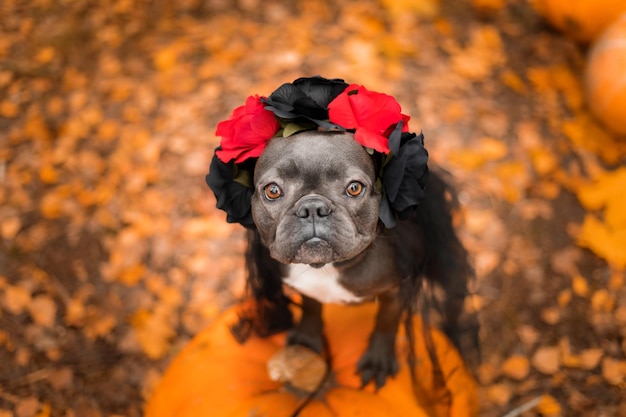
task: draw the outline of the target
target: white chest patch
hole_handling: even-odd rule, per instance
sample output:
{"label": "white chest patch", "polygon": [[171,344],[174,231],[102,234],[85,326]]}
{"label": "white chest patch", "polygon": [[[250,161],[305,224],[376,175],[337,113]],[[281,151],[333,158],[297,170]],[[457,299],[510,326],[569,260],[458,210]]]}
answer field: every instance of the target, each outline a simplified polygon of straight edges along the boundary
{"label": "white chest patch", "polygon": [[314,268],[306,264],[291,264],[289,267],[288,276],[283,279],[284,283],[290,286],[299,292],[323,303],[345,304],[346,303],[357,303],[365,300],[363,297],[359,297],[350,292],[339,283],[339,273],[332,265],[328,264],[320,268]]}

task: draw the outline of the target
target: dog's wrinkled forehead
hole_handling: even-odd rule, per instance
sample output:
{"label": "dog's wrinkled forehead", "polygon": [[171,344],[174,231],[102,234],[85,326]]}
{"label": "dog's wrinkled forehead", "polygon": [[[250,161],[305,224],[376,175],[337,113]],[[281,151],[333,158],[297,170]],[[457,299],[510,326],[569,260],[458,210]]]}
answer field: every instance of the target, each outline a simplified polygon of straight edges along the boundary
{"label": "dog's wrinkled forehead", "polygon": [[306,178],[311,188],[316,186],[311,182],[318,182],[322,184],[351,174],[355,171],[359,171],[372,179],[374,175],[374,166],[371,158],[359,143],[355,141],[352,134],[341,132],[327,132],[307,131],[286,138],[278,137],[272,139],[257,162],[254,182],[263,181],[265,175],[276,175],[282,179]]}

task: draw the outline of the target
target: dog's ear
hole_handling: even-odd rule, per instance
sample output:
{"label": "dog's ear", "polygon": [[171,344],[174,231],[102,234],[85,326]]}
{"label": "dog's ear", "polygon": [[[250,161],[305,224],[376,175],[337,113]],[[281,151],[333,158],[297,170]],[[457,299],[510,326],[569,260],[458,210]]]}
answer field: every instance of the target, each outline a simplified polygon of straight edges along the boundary
{"label": "dog's ear", "polygon": [[[239,223],[248,228],[254,228],[254,224],[251,212],[251,201],[254,190],[252,183],[252,177],[257,158],[253,158],[241,164],[235,164],[234,162],[224,163],[214,154],[210,167],[210,171],[206,178],[206,182],[213,192],[217,200],[217,207],[227,213],[227,222],[232,223]],[[220,149],[219,146],[216,151]]]}

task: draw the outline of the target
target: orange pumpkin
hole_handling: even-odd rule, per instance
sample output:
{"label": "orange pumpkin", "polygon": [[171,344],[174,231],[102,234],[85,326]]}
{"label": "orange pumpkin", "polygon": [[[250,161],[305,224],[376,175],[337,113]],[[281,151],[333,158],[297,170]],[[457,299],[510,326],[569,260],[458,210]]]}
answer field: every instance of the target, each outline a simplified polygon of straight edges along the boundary
{"label": "orange pumpkin", "polygon": [[617,133],[626,134],[626,13],[615,21],[592,46],[588,57],[585,75],[585,91],[589,106],[593,114],[597,117],[608,127]]}
{"label": "orange pumpkin", "polygon": [[615,19],[619,15],[626,11],[626,0],[531,0],[536,9],[543,16],[554,26],[565,33],[569,37],[584,44],[592,41],[598,37],[606,27],[610,25]]}
{"label": "orange pumpkin", "polygon": [[[360,381],[355,372],[357,362],[366,345],[375,314],[375,305],[368,304],[360,306],[324,306],[325,328],[332,366],[332,383],[310,400],[298,395],[281,383],[269,379],[267,361],[286,344],[284,334],[263,339],[252,336],[244,345],[238,344],[230,334],[229,325],[236,321],[236,309],[229,310],[211,326],[196,336],[174,359],[147,404],[145,417],[245,417],[249,416],[288,417],[296,414],[301,417],[396,416],[434,417],[447,416],[457,417],[477,415],[478,403],[475,384],[456,351],[441,332],[433,330],[432,337],[445,381],[445,388],[435,389],[432,374],[433,367],[426,350],[419,320],[415,320],[417,371],[419,387],[413,386],[406,361],[401,361],[401,370],[395,378],[389,379],[384,387],[377,392],[370,387],[359,389]],[[398,337],[399,359],[406,357],[407,345],[405,337],[401,331]]]}

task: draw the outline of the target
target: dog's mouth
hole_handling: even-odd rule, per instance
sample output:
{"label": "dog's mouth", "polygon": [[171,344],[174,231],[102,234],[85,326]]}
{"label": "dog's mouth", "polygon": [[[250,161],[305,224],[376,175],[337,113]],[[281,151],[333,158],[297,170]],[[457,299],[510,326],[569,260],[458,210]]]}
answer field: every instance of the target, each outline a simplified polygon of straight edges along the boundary
{"label": "dog's mouth", "polygon": [[332,262],[335,257],[335,252],[329,242],[318,237],[312,237],[301,244],[295,254],[292,263],[299,263],[308,264],[315,268],[319,268],[328,263]]}

